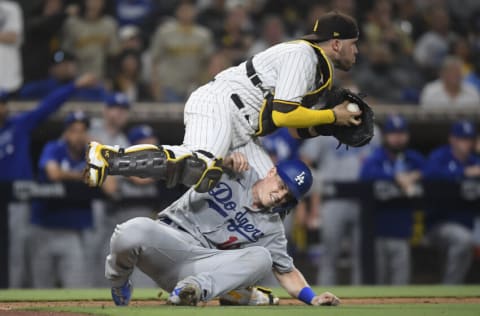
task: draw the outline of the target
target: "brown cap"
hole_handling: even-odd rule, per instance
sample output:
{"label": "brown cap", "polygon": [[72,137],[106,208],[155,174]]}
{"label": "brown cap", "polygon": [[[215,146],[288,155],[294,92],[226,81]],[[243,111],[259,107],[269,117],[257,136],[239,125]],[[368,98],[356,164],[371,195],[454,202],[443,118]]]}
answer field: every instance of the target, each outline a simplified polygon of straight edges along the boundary
{"label": "brown cap", "polygon": [[313,33],[304,36],[300,39],[320,42],[325,41],[332,39],[351,39],[359,37],[359,30],[355,19],[348,15],[334,11],[324,14],[317,20],[313,29]]}

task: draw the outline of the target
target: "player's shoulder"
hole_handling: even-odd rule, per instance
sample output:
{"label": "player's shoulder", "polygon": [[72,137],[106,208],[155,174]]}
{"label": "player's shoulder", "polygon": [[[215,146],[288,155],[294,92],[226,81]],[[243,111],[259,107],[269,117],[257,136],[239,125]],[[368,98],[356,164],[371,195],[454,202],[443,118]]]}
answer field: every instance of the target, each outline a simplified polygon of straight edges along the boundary
{"label": "player's shoulder", "polygon": [[412,159],[419,160],[423,160],[424,158],[423,154],[413,149],[407,149],[405,152],[408,158],[409,156]]}
{"label": "player's shoulder", "polygon": [[387,159],[388,159],[388,157],[385,148],[382,146],[378,146],[380,147],[375,148],[370,155],[366,158],[366,162],[374,162],[383,161]]}
{"label": "player's shoulder", "polygon": [[314,50],[307,42],[300,40],[296,40],[290,41],[280,43],[273,46],[267,49],[266,51],[273,52],[280,55],[285,54],[296,54],[308,56],[315,58],[316,55]]}
{"label": "player's shoulder", "polygon": [[451,156],[451,152],[450,147],[449,145],[444,145],[435,149],[430,153],[429,158],[434,160],[443,159],[447,158]]}
{"label": "player's shoulder", "polygon": [[66,148],[66,143],[62,140],[53,140],[46,143],[43,150],[43,155],[51,156],[55,156],[60,155],[65,152]]}

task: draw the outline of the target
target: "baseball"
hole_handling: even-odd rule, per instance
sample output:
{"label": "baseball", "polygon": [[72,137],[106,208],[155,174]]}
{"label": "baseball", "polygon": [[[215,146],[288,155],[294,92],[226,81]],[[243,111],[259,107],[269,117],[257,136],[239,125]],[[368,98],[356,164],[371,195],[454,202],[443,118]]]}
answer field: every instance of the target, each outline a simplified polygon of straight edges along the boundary
{"label": "baseball", "polygon": [[354,103],[349,103],[347,106],[347,110],[351,112],[358,112],[360,110],[358,104]]}

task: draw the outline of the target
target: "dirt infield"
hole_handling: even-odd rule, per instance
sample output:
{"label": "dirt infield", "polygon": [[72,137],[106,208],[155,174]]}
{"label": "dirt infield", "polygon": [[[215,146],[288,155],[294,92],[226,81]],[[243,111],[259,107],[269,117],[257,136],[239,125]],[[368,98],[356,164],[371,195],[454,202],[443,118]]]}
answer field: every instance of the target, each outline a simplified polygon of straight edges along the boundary
{"label": "dirt infield", "polygon": [[[22,310],[27,308],[64,307],[104,307],[113,306],[113,301],[59,301],[23,302],[0,302],[0,314],[7,316],[85,316],[85,314],[59,312],[48,312],[26,311]],[[442,303],[449,304],[480,304],[480,297],[425,297],[417,298],[414,297],[410,298],[346,298],[342,299],[342,305],[391,304],[438,304]],[[137,301],[132,301],[130,305],[135,307],[150,306],[160,306],[165,305],[165,300],[141,300]],[[292,306],[299,305],[303,305],[303,303],[295,299],[281,299],[280,305],[288,305]],[[211,306],[219,306],[218,300],[213,300],[204,305]]]}

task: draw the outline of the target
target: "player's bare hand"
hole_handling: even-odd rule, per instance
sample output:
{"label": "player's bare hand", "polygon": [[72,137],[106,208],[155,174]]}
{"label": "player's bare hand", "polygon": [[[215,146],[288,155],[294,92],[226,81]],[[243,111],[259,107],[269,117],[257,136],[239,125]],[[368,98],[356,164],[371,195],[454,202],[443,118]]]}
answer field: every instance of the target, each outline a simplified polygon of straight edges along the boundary
{"label": "player's bare hand", "polygon": [[95,86],[98,82],[98,80],[96,76],[94,74],[90,73],[86,73],[82,75],[75,80],[75,86],[78,88],[82,88],[91,87]]}
{"label": "player's bare hand", "polygon": [[348,109],[347,106],[350,102],[348,101],[344,101],[344,102],[336,106],[332,109],[334,113],[336,118],[335,125],[346,126],[353,126],[351,125],[357,126],[361,124],[361,120],[360,115],[362,114],[361,110],[353,112]]}
{"label": "player's bare hand", "polygon": [[234,152],[225,158],[223,164],[224,167],[229,169],[236,173],[243,172],[247,170],[249,170],[250,167],[247,159],[243,154],[238,152]]}
{"label": "player's bare hand", "polygon": [[321,294],[316,296],[312,299],[311,304],[315,306],[336,306],[340,304],[340,299],[333,294],[329,292],[325,292]]}

